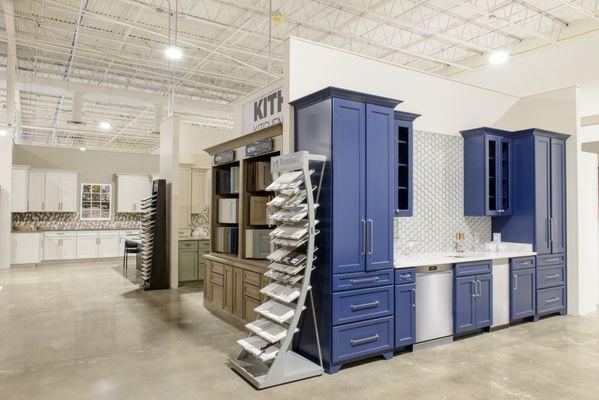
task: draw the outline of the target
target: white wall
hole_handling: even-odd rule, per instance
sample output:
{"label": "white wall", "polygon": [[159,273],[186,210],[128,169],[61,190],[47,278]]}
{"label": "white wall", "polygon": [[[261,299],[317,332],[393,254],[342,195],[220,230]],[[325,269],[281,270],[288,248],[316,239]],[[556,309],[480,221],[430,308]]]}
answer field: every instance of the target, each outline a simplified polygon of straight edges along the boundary
{"label": "white wall", "polygon": [[472,71],[467,71],[453,77],[465,82],[490,88],[519,96],[525,96],[575,85],[582,86],[579,99],[581,116],[599,114],[599,74],[597,68],[599,64],[599,29],[594,32],[567,40],[561,41],[549,46],[524,54],[515,56],[503,65],[492,65]]}
{"label": "white wall", "polygon": [[494,127],[502,129],[515,130],[535,127],[565,133],[571,135],[566,143],[567,163],[566,169],[567,177],[567,231],[568,243],[567,247],[568,265],[568,313],[574,315],[581,315],[587,311],[588,298],[594,298],[597,289],[594,285],[588,286],[589,279],[596,281],[590,274],[588,265],[593,263],[592,256],[585,250],[589,247],[595,247],[597,242],[595,238],[586,234],[585,218],[587,218],[583,194],[587,188],[587,184],[584,180],[585,169],[582,163],[580,113],[578,105],[580,88],[574,86],[569,88],[562,89],[522,98],[504,115],[497,121]]}
{"label": "white wall", "polygon": [[458,135],[460,130],[468,129],[492,124],[512,106],[518,101],[517,97],[442,78],[328,46],[292,37],[289,39],[288,70],[284,72],[289,79],[289,102],[329,86],[333,86],[398,99],[404,101],[397,109],[422,114],[415,122],[415,129],[433,132]]}
{"label": "white wall", "polygon": [[178,288],[178,244],[179,210],[179,133],[180,122],[178,115],[173,115],[163,121],[160,131],[160,177],[166,180],[167,194],[167,251],[170,267],[170,288]]}
{"label": "white wall", "polygon": [[11,137],[8,135],[4,137],[0,137],[0,269],[6,269],[10,268],[11,258],[11,242],[10,238],[12,221],[11,216],[11,203],[12,161],[13,143]]}
{"label": "white wall", "polygon": [[232,139],[238,135],[233,131],[202,127],[181,123],[179,125],[179,162],[186,164],[192,164],[197,167],[202,167],[207,168],[211,166],[211,161],[210,156],[203,149]]}
{"label": "white wall", "polygon": [[580,230],[585,244],[580,248],[581,254],[580,258],[581,292],[579,310],[578,314],[581,315],[587,314],[596,310],[599,290],[599,266],[598,249],[597,245],[599,240],[598,229],[598,207],[599,203],[598,194],[598,156],[594,153],[581,152],[580,156],[581,160],[581,191],[581,211]]}

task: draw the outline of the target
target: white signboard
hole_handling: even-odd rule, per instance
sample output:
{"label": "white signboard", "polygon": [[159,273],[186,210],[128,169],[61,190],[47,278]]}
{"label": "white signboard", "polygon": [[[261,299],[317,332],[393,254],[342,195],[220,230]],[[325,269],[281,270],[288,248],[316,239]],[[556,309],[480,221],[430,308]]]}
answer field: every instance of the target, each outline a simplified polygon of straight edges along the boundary
{"label": "white signboard", "polygon": [[242,134],[248,134],[275,124],[281,123],[283,119],[282,112],[283,98],[282,87],[273,91],[251,101],[243,105],[242,110]]}

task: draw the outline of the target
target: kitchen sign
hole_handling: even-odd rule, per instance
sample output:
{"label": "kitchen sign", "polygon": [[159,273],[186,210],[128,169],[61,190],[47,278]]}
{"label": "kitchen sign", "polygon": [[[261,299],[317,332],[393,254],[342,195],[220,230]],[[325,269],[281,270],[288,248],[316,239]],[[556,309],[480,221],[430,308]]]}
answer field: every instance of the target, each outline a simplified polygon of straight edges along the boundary
{"label": "kitchen sign", "polygon": [[283,118],[282,114],[283,99],[282,88],[279,88],[256,99],[243,105],[242,110],[242,134],[248,134],[282,122]]}

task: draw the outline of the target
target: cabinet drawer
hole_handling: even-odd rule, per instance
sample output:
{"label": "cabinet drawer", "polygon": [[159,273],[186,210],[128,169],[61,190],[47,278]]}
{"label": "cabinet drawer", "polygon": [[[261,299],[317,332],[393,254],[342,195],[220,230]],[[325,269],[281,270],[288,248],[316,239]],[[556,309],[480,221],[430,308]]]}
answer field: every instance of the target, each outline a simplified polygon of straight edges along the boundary
{"label": "cabinet drawer", "polygon": [[337,364],[354,359],[362,358],[373,355],[379,354],[393,349],[394,333],[393,316],[371,320],[342,325],[333,327],[332,334],[332,362]]}
{"label": "cabinet drawer", "polygon": [[260,287],[261,279],[261,275],[258,273],[253,272],[249,271],[244,271],[243,274],[243,279],[244,283],[247,283],[253,285],[257,287]]}
{"label": "cabinet drawer", "polygon": [[389,285],[394,283],[394,270],[391,269],[387,270],[383,270],[374,272],[362,273],[353,273],[334,275],[333,278],[333,291],[338,291],[356,289],[371,287]]}
{"label": "cabinet drawer", "polygon": [[415,283],[415,279],[416,273],[415,268],[405,268],[403,269],[396,269],[395,272],[395,284],[408,284]]}
{"label": "cabinet drawer", "polygon": [[487,274],[492,272],[492,261],[488,260],[489,261],[481,261],[465,263],[455,264],[455,276],[457,277],[474,275],[483,274]]}
{"label": "cabinet drawer", "polygon": [[334,293],[332,307],[333,325],[337,325],[351,322],[355,322],[371,318],[375,318],[382,317],[393,314],[394,303],[393,298],[393,285],[388,286],[354,290]]}
{"label": "cabinet drawer", "polygon": [[547,255],[543,255],[537,256],[537,266],[552,265],[561,264],[565,264],[566,260],[565,258],[565,254],[551,254]]}
{"label": "cabinet drawer", "polygon": [[512,270],[519,270],[523,269],[534,268],[536,264],[535,259],[535,257],[523,257],[521,258],[514,258],[510,260],[512,268]]}
{"label": "cabinet drawer", "polygon": [[193,250],[197,251],[198,247],[198,245],[196,241],[179,241],[179,249],[184,250]]}
{"label": "cabinet drawer", "polygon": [[557,265],[555,266],[545,266],[537,268],[537,287],[538,289],[556,286],[560,286],[565,284],[565,265]]}
{"label": "cabinet drawer", "polygon": [[223,275],[224,273],[224,265],[220,263],[212,261],[211,260],[212,272],[213,273]]}
{"label": "cabinet drawer", "polygon": [[257,300],[260,300],[261,296],[261,294],[258,287],[245,283],[243,285],[243,294],[251,297]]}
{"label": "cabinet drawer", "polygon": [[542,314],[560,311],[565,307],[565,286],[537,290],[537,313]]}
{"label": "cabinet drawer", "polygon": [[215,274],[211,274],[211,283],[216,285],[223,286],[224,284],[224,276],[222,275]]}

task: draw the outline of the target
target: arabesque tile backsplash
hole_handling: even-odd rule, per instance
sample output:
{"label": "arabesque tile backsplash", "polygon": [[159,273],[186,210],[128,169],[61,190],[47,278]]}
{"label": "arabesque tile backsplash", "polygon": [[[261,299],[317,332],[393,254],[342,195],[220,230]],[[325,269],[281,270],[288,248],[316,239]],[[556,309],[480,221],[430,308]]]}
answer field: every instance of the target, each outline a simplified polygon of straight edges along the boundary
{"label": "arabesque tile backsplash", "polygon": [[446,252],[452,251],[455,234],[460,231],[465,233],[465,246],[467,250],[474,248],[476,237],[482,243],[491,241],[491,217],[465,217],[464,213],[463,170],[463,137],[420,131],[414,131],[413,189],[413,217],[401,217],[395,219],[395,239],[396,253],[404,254]]}

